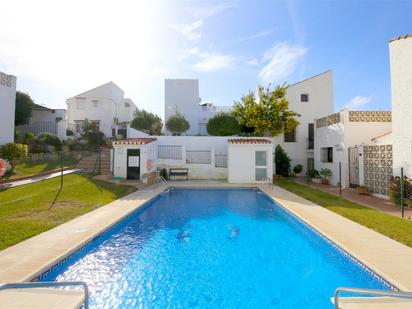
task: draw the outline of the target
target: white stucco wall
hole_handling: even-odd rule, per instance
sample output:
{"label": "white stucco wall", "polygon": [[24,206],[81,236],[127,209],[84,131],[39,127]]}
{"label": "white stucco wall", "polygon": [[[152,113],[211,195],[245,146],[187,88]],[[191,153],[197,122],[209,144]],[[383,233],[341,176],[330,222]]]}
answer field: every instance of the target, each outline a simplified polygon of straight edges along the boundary
{"label": "white stucco wall", "polygon": [[198,134],[199,130],[198,115],[200,107],[199,105],[200,101],[199,92],[199,80],[195,79],[165,79],[164,99],[165,101],[165,122],[173,114],[176,112],[183,114],[190,125],[190,129],[184,134],[193,135]]}
{"label": "white stucco wall", "polygon": [[56,119],[60,119],[64,120],[66,117],[66,110],[64,109],[34,109],[32,112],[32,117],[31,122],[56,122]]}
{"label": "white stucco wall", "polygon": [[17,77],[0,72],[0,104],[1,108],[0,119],[0,145],[14,141],[14,129],[15,109],[16,87],[16,78]]}
{"label": "white stucco wall", "polygon": [[412,178],[412,59],[412,36],[405,37],[394,40],[389,43],[391,83],[392,107],[392,116],[393,120],[392,127],[393,155],[393,162],[394,174],[399,175],[402,166],[406,175]]}
{"label": "white stucco wall", "polygon": [[[292,160],[291,165],[292,169],[296,164],[302,164],[304,168],[302,173],[305,174],[307,170],[307,159],[314,156],[313,150],[308,150],[308,123],[314,123],[314,120],[333,113],[334,106],[333,89],[333,71],[327,71],[325,72],[292,85],[288,87],[286,97],[289,103],[289,109],[302,115],[296,119],[301,123],[296,129],[296,142],[284,142],[284,134],[280,135],[273,140],[274,144],[280,144]],[[301,102],[301,94],[309,94],[309,102]]]}
{"label": "white stucco wall", "polygon": [[260,181],[256,181],[255,174],[255,151],[266,151],[267,167],[267,177],[272,180],[273,176],[273,144],[228,144],[228,183],[257,183]]}

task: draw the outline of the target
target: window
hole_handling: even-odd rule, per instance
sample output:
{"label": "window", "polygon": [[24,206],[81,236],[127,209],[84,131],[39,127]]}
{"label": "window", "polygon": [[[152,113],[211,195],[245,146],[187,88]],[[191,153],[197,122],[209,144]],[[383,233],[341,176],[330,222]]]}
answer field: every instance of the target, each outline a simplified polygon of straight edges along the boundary
{"label": "window", "polygon": [[314,125],[313,123],[309,123],[308,126],[308,149],[314,149]]}
{"label": "window", "polygon": [[284,132],[284,142],[296,142],[296,129],[291,130],[293,131],[288,132]]}
{"label": "window", "polygon": [[258,181],[259,181],[267,177],[267,152],[265,151],[255,151],[255,180]]}
{"label": "window", "polygon": [[320,151],[321,157],[321,162],[333,162],[333,147],[324,147],[322,148],[321,149],[321,153]]}
{"label": "window", "polygon": [[301,94],[301,102],[309,102],[309,94]]}
{"label": "window", "polygon": [[82,101],[77,101],[76,103],[76,107],[78,110],[82,110],[85,109],[85,103],[82,99]]}

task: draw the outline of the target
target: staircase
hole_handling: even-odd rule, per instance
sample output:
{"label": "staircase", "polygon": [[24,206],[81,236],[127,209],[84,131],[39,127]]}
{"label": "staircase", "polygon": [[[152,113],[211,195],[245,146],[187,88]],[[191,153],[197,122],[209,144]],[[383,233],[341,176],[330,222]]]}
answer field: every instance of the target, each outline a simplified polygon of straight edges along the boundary
{"label": "staircase", "polygon": [[[92,173],[92,172],[99,173],[99,152],[95,152],[97,153],[93,153],[86,155],[82,156],[82,157],[75,168],[81,169],[85,172]],[[110,149],[105,148],[101,149],[100,166],[100,175],[111,175],[110,166],[111,155],[110,154]]]}

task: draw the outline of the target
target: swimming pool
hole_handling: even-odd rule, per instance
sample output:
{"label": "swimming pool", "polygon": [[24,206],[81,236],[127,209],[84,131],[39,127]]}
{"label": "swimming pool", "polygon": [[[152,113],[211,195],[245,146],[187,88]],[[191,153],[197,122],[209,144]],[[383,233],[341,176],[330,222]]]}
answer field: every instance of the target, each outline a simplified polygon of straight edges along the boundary
{"label": "swimming pool", "polygon": [[183,189],[173,188],[163,193],[145,206],[126,218],[75,254],[42,276],[41,281],[55,281],[82,280],[88,284],[91,292],[91,306],[97,308],[169,308],[332,308],[329,300],[337,286],[343,286],[379,289],[389,289],[386,285],[314,231],[258,190],[248,189]]}

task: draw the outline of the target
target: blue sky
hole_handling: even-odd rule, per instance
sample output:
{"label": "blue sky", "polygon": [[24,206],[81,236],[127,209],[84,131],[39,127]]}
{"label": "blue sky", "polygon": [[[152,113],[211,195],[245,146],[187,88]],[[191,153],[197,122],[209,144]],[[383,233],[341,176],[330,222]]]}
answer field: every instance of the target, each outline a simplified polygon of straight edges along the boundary
{"label": "blue sky", "polygon": [[334,71],[335,111],[347,106],[356,110],[390,110],[390,90],[388,41],[392,38],[412,32],[412,2],[382,1],[333,1],[329,2],[301,1],[286,2],[276,1],[174,1],[54,1],[50,0],[28,1],[1,1],[4,19],[0,31],[0,71],[18,76],[18,88],[32,95],[36,102],[57,108],[65,108],[65,99],[111,80],[118,84],[137,105],[163,116],[163,78],[199,78],[202,100],[212,101],[219,105],[230,105],[248,91],[256,89],[257,85],[292,83],[330,69]]}

